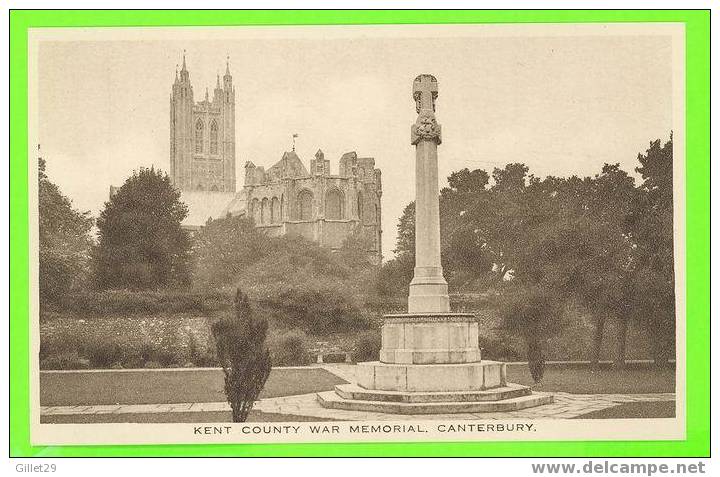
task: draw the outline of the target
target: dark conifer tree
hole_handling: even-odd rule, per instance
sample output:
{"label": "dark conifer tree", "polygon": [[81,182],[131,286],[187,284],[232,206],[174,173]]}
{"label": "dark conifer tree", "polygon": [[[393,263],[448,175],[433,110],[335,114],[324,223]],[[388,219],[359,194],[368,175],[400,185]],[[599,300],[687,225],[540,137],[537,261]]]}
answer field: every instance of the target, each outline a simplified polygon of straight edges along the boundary
{"label": "dark conifer tree", "polygon": [[109,200],[97,221],[99,244],[95,258],[97,284],[102,289],[118,288],[141,289],[157,289],[188,286],[190,282],[190,239],[188,233],[181,228],[181,222],[187,215],[188,209],[180,200],[180,192],[173,187],[168,176],[160,171],[151,168],[137,170]]}
{"label": "dark conifer tree", "polygon": [[212,332],[215,342],[218,360],[223,368],[225,384],[224,388],[228,401],[231,405],[233,422],[244,422],[258,396],[262,390],[270,372],[271,366],[269,351],[265,343],[268,325],[265,319],[254,318],[247,296],[237,289],[235,300],[234,314],[213,323]]}

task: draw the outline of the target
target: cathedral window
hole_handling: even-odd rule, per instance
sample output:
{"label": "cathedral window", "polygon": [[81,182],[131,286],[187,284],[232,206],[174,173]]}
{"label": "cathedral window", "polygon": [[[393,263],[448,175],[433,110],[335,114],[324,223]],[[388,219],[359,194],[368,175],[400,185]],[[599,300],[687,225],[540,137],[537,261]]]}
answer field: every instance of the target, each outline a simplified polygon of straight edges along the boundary
{"label": "cathedral window", "polygon": [[217,154],[218,150],[218,127],[216,121],[213,120],[210,125],[210,154]]}
{"label": "cathedral window", "polygon": [[204,127],[202,120],[198,120],[196,123],[195,132],[195,153],[203,153],[203,143],[204,137],[203,133]]}
{"label": "cathedral window", "polygon": [[270,223],[277,223],[281,222],[281,209],[280,202],[277,197],[273,197],[271,201],[271,216]]}
{"label": "cathedral window", "polygon": [[311,220],[313,216],[312,207],[313,209],[313,196],[312,192],[306,189],[300,192],[297,197],[297,220]]}
{"label": "cathedral window", "polygon": [[362,224],[363,220],[364,211],[363,208],[363,201],[362,192],[359,192],[357,196],[357,211],[358,219]]}
{"label": "cathedral window", "polygon": [[269,209],[268,200],[267,198],[263,198],[261,202],[261,212],[260,223],[265,224],[269,223],[270,217],[270,213]]}
{"label": "cathedral window", "polygon": [[326,193],[325,208],[325,215],[328,220],[339,220],[344,219],[344,200],[342,192],[337,189],[331,189]]}
{"label": "cathedral window", "polygon": [[255,224],[260,224],[261,222],[261,214],[260,203],[258,199],[253,199],[251,203],[251,214],[255,222]]}

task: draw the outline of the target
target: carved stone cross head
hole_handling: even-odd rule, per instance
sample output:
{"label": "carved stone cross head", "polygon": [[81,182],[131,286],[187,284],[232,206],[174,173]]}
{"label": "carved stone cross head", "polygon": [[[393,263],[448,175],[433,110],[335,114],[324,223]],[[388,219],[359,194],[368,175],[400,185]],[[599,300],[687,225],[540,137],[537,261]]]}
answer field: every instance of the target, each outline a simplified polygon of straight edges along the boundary
{"label": "carved stone cross head", "polygon": [[413,86],[413,97],[416,103],[416,111],[418,114],[422,110],[428,110],[435,111],[435,100],[438,95],[437,79],[433,76],[429,74],[421,74],[415,78]]}

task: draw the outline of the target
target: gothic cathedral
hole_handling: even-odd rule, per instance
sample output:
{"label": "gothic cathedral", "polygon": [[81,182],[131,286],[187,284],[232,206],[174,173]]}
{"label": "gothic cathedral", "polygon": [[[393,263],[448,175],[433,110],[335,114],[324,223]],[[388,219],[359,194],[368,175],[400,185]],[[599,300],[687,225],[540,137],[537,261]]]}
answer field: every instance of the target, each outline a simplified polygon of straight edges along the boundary
{"label": "gothic cathedral", "polygon": [[170,100],[170,175],[175,187],[183,191],[236,192],[235,151],[235,94],[228,62],[221,86],[219,74],[211,102],[206,88],[204,100],[196,103],[185,60],[184,54],[182,68],[175,77]]}
{"label": "gothic cathedral", "polygon": [[221,83],[219,75],[211,102],[207,90],[203,101],[195,103],[184,54],[182,69],[176,73],[170,101],[170,175],[175,187],[181,191],[181,199],[188,207],[189,213],[182,225],[190,230],[198,230],[210,220],[228,216],[245,215],[254,219],[256,227],[263,229],[268,236],[299,235],[333,249],[339,249],[350,235],[362,238],[372,262],[378,263],[382,261],[381,206],[382,187],[381,174],[372,157],[359,157],[354,151],[343,154],[339,161],[338,175],[330,174],[330,162],[319,149],[308,170],[294,150],[285,152],[277,163],[267,169],[246,160],[244,187],[236,191],[235,122],[235,92],[228,64]]}

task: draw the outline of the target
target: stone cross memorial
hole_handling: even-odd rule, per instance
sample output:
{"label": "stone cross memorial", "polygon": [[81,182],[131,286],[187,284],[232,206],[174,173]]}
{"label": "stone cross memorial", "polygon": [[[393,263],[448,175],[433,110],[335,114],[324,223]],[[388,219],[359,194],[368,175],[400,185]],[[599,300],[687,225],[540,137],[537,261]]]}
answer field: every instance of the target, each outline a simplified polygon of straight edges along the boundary
{"label": "stone cross memorial", "polygon": [[408,313],[385,315],[382,328],[382,347],[379,361],[358,363],[358,382],[336,386],[335,390],[317,394],[320,404],[327,408],[405,414],[432,414],[512,411],[552,402],[552,395],[532,393],[528,387],[506,382],[506,364],[482,359],[478,341],[478,323],[473,313],[451,313],[447,283],[443,276],[440,251],[439,193],[438,176],[438,147],[441,143],[441,128],[435,117],[438,84],[434,75],[422,74],[413,81],[413,96],[418,116],[411,128],[411,143],[416,149],[415,167],[416,177],[415,225],[416,259],[413,279],[409,285]]}

